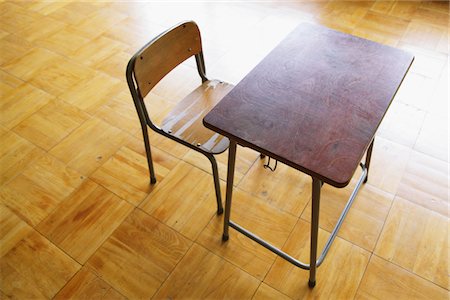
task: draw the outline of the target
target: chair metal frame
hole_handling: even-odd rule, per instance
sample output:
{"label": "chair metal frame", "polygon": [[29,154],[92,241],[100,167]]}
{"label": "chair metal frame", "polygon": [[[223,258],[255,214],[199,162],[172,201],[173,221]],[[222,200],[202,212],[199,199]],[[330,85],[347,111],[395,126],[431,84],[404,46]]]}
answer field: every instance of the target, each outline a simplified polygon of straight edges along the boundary
{"label": "chair metal frame", "polygon": [[[212,153],[200,145],[194,145],[176,136],[172,135],[170,130],[165,131],[151,121],[135,77],[134,67],[136,61],[142,52],[168,33],[175,29],[188,23],[192,23],[196,25],[194,21],[186,21],[178,24],[160,34],[154,38],[132,56],[128,63],[126,70],[126,75],[127,81],[139,119],[142,131],[146,153],[148,166],[150,174],[150,183],[155,185],[156,179],[152,157],[150,144],[147,127],[148,126],[154,131],[166,137],[205,155],[211,163],[214,182],[217,205],[217,214],[219,215],[223,213],[223,209],[221,197],[220,184],[217,162],[214,155],[222,153],[228,149],[228,146],[221,153]],[[200,52],[192,55],[188,58],[194,56],[196,61],[197,71],[203,83],[207,81],[205,64],[202,47]]]}

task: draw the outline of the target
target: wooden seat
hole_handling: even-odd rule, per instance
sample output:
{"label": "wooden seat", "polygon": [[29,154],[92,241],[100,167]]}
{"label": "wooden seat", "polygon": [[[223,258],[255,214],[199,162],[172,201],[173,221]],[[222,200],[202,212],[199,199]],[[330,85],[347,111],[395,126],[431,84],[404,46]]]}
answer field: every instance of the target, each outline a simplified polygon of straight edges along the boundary
{"label": "wooden seat", "polygon": [[200,86],[178,103],[174,109],[168,114],[162,122],[161,127],[164,131],[195,146],[203,148],[203,150],[216,154],[224,152],[229,147],[229,139],[205,127],[202,122],[204,116],[232,89],[233,85],[216,80],[207,80]]}
{"label": "wooden seat", "polygon": [[[204,127],[202,122],[204,117],[233,87],[232,85],[218,80],[210,80],[206,77],[200,32],[195,22],[189,21],[177,25],[154,38],[133,56],[128,63],[126,73],[127,81],[139,118],[142,130],[150,174],[150,181],[153,185],[156,181],[151,154],[151,150],[147,127],[165,136],[205,155],[211,161],[217,204],[217,214],[223,213],[217,164],[214,155],[224,152],[229,146],[229,139]],[[201,81],[200,86],[179,102],[176,106],[163,120],[161,127],[154,124],[147,113],[151,110],[151,102],[148,108],[143,100],[158,82],[181,63],[194,56]]]}

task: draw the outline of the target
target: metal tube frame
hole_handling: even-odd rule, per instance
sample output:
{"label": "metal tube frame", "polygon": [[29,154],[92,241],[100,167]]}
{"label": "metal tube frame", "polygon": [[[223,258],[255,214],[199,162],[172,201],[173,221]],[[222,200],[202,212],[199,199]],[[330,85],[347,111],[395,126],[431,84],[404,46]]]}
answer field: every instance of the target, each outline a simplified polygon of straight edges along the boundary
{"label": "metal tube frame", "polygon": [[[223,209],[221,197],[219,174],[216,160],[213,154],[200,146],[193,145],[173,135],[169,132],[166,132],[161,128],[153,123],[150,118],[144,102],[134,77],[134,66],[137,55],[135,54],[128,63],[126,73],[127,82],[134,102],[141,126],[144,142],[150,176],[150,184],[156,184],[156,178],[152,158],[147,126],[156,132],[179,143],[203,154],[210,160],[212,167],[212,171],[214,182],[217,205],[217,214],[219,215],[223,213]],[[207,81],[203,52],[201,51],[194,55],[196,61],[198,73],[201,78],[202,82]],[[142,48],[145,48],[154,41],[158,39],[159,36]]]}
{"label": "metal tube frame", "polygon": [[312,198],[311,221],[310,260],[310,264],[303,263],[280,249],[272,245],[256,235],[234,222],[230,220],[235,163],[237,142],[230,140],[228,163],[225,209],[224,222],[224,228],[222,240],[226,242],[229,238],[229,227],[231,227],[292,264],[302,269],[309,270],[310,274],[308,284],[311,289],[316,285],[316,270],[323,262],[332,244],[336,237],[349,210],[355,199],[357,194],[363,183],[367,181],[370,162],[373,145],[373,139],[367,151],[365,164],[361,163],[362,173],[341,214],[320,255],[318,259],[317,258],[318,235],[319,223],[320,197],[321,188],[324,182],[319,179],[312,176]]}

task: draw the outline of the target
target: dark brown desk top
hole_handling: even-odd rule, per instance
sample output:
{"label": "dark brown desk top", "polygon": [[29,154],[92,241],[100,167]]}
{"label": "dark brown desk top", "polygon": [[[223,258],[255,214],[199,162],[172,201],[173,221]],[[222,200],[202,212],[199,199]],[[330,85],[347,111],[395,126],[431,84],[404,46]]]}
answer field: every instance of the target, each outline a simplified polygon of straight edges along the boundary
{"label": "dark brown desk top", "polygon": [[397,49],[311,24],[301,24],[291,33],[242,80],[203,120],[205,126],[226,136],[243,146],[250,147],[295,168],[320,179],[336,187],[342,187],[348,184],[372,139],[395,94],[408,70],[414,58],[411,54]]}

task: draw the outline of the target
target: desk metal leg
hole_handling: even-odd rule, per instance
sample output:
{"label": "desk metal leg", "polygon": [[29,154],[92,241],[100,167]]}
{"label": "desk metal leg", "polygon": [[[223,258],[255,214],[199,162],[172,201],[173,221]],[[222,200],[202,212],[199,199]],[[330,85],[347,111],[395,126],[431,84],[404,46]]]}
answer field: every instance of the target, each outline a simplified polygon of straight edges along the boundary
{"label": "desk metal leg", "polygon": [[312,199],[311,222],[311,231],[310,254],[310,276],[308,284],[311,288],[315,286],[316,282],[316,268],[317,258],[318,236],[319,221],[320,199],[320,194],[322,185],[322,181],[313,177],[312,188]]}
{"label": "desk metal leg", "polygon": [[364,178],[364,183],[366,183],[368,179],[369,166],[370,164],[372,152],[374,143],[375,137],[374,137],[371,143],[368,148],[366,155],[365,163],[365,167],[367,171],[367,174],[365,180]]}
{"label": "desk metal leg", "polygon": [[234,174],[235,167],[236,149],[236,142],[231,140],[230,140],[228,160],[227,182],[226,189],[226,200],[225,204],[224,225],[224,229],[222,239],[223,241],[227,241],[229,237],[229,228],[230,218],[231,204],[233,188]]}

